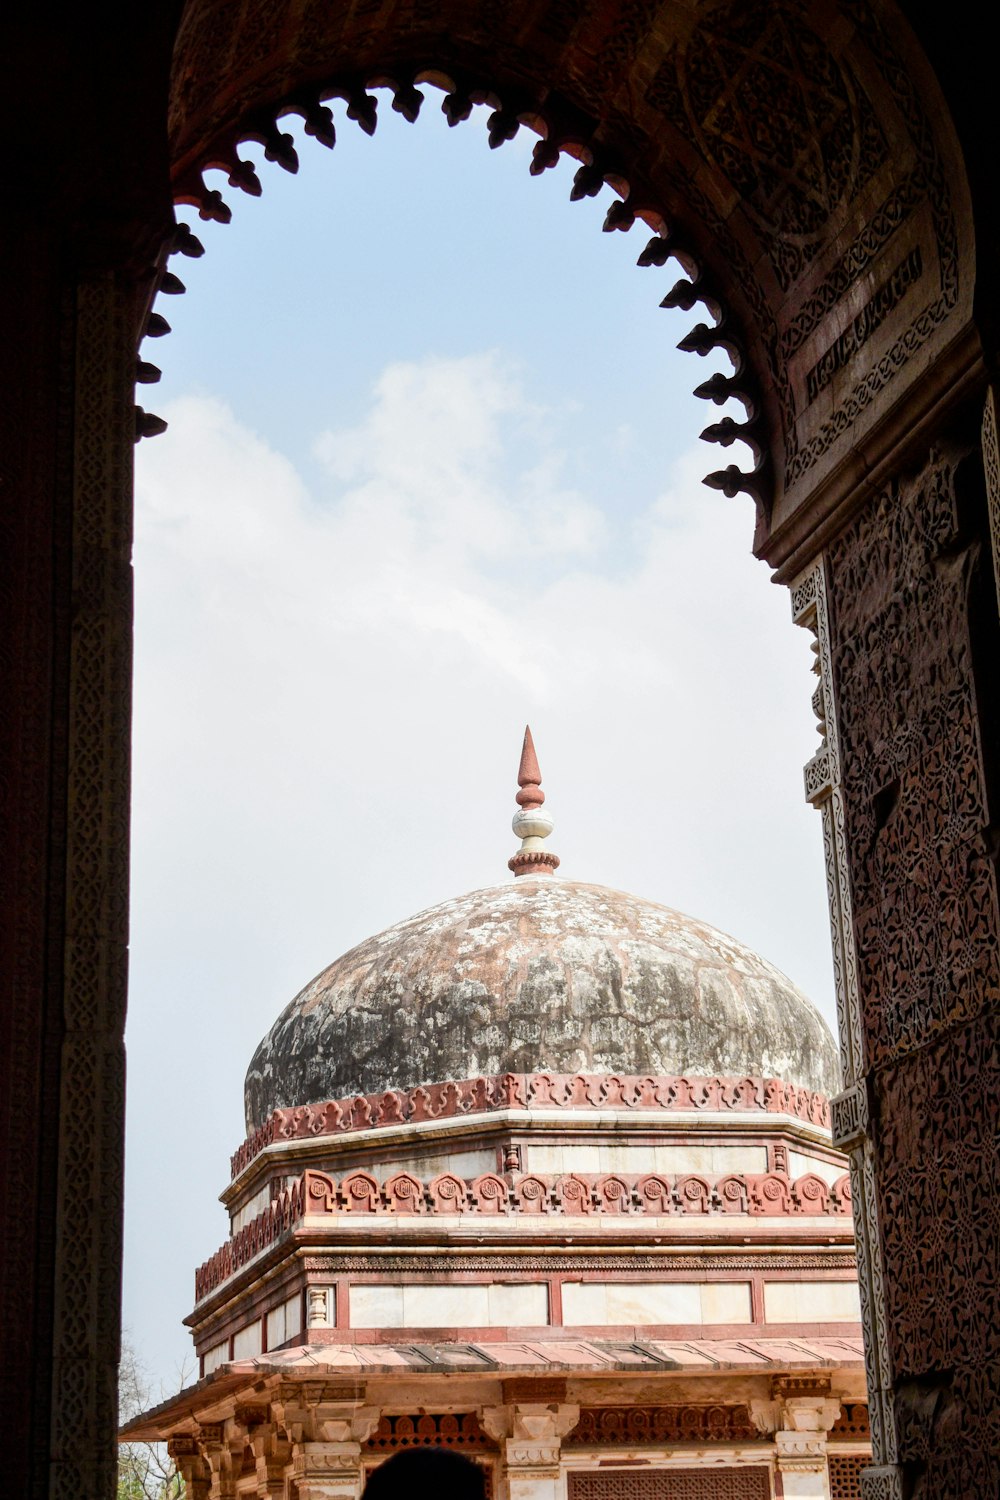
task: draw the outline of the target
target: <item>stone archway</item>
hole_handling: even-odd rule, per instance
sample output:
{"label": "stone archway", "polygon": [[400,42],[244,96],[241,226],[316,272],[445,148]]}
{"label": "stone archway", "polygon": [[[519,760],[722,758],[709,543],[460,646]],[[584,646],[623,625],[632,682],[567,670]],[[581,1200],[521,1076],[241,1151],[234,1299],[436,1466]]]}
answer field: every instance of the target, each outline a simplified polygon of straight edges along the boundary
{"label": "stone archway", "polygon": [[[886,7],[794,5],[525,5],[515,14],[482,7],[431,20],[419,7],[401,7],[389,25],[350,13],[290,12],[270,30],[253,6],[227,27],[223,4],[189,3],[177,43],[171,123],[178,197],[211,219],[229,214],[223,195],[204,184],[203,168],[223,167],[233,190],[261,191],[239,143],[256,138],[279,165],[295,167],[281,115],[301,114],[309,132],[334,144],[325,100],[337,94],[363,129],[376,128],[379,84],[406,117],[415,117],[426,82],[442,87],[448,119],[460,122],[476,101],[490,104],[491,143],[501,145],[522,125],[539,133],[531,170],[542,171],[566,151],[580,160],[573,194],[616,189],[604,228],[627,231],[638,219],[653,233],[639,264],[679,260],[687,275],[666,289],[666,302],[703,312],[682,346],[697,354],[724,347],[735,369],[698,387],[708,400],[739,399],[746,417],[709,424],[709,441],[750,443],[753,464],[715,469],[705,482],[756,502],[756,549],[793,588],[794,617],[816,634],[821,748],[807,769],[807,794],[824,814],[845,1090],[836,1112],[840,1140],[851,1147],[865,1295],[875,1472],[865,1482],[870,1493],[902,1494],[904,1471],[919,1471],[930,1443],[917,1412],[938,1401],[942,1431],[983,1401],[985,1324],[979,1323],[975,1360],[964,1359],[955,1315],[963,1297],[935,1223],[940,1185],[927,1161],[946,1156],[967,1206],[987,1190],[990,1169],[975,1118],[931,1109],[923,1078],[924,1119],[904,1104],[932,1049],[943,1074],[960,1046],[967,1090],[984,1088],[982,1015],[1000,983],[995,872],[984,845],[985,791],[970,615],[988,596],[986,511],[972,412],[984,382],[980,342],[971,318],[975,263],[965,179],[945,111],[900,18]],[[962,1466],[966,1483],[985,1484],[988,1470],[965,1454],[934,1455],[933,1477]],[[976,1242],[975,1214],[952,1204],[964,1237]],[[983,1268],[990,1246],[978,1244],[973,1259]]]}
{"label": "stone archway", "polygon": [[[706,308],[684,344],[695,353],[725,346],[737,369],[706,383],[706,399],[740,398],[746,419],[709,423],[710,441],[748,440],[755,461],[713,469],[710,483],[757,504],[756,550],[791,587],[794,617],[816,633],[821,747],[806,771],[807,796],[823,810],[846,1088],[836,1107],[838,1137],[853,1153],[877,1468],[864,1481],[867,1496],[988,1494],[997,1488],[997,1185],[991,1133],[998,1106],[995,1026],[1000,970],[995,834],[997,617],[990,518],[1000,507],[992,364],[996,297],[977,287],[973,216],[962,151],[928,59],[890,3],[663,5],[656,0],[383,6],[193,0],[150,21],[130,20],[95,57],[84,85],[67,40],[52,65],[63,94],[31,145],[39,175],[54,175],[53,201],[17,200],[23,240],[11,249],[20,298],[4,357],[21,380],[5,415],[30,461],[12,475],[19,502],[7,522],[17,578],[4,598],[17,730],[9,730],[16,895],[9,906],[6,1145],[18,1167],[7,1196],[6,1389],[25,1434],[8,1482],[28,1493],[103,1494],[108,1487],[117,1325],[127,875],[130,453],[134,354],[169,247],[167,162],[178,196],[212,217],[226,212],[200,171],[223,165],[235,190],[258,190],[238,142],[255,137],[278,164],[293,165],[279,116],[291,107],[322,140],[324,91],[339,93],[363,128],[374,121],[372,88],[386,83],[400,112],[413,113],[422,79],[442,84],[454,119],[485,99],[498,145],[523,124],[538,131],[537,170],[563,149],[579,158],[578,193],[614,186],[609,231],[644,221],[653,235],[642,260],[659,267],[675,252],[687,274],[664,291],[674,306]],[[970,103],[960,95],[950,40],[938,40],[968,156]],[[44,74],[50,40],[38,30],[28,54]],[[156,419],[139,414],[138,435],[156,431]],[[173,48],[169,136],[163,129]]]}

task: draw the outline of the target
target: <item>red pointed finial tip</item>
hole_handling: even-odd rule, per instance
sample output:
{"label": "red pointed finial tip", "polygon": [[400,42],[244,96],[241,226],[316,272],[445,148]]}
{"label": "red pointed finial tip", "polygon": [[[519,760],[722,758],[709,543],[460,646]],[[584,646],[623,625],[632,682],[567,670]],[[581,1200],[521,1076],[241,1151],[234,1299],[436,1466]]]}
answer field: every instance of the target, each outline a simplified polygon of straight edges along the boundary
{"label": "red pointed finial tip", "polygon": [[517,778],[520,790],[516,795],[516,801],[520,807],[540,807],[545,802],[545,795],[540,789],[541,775],[529,725],[526,726]]}

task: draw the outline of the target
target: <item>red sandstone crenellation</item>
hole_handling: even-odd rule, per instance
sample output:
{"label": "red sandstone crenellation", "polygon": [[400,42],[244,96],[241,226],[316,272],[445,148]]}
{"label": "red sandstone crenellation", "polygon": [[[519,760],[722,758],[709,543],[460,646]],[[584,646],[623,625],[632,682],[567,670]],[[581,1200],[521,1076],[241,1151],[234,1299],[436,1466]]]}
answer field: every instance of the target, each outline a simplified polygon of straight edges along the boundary
{"label": "red sandstone crenellation", "polygon": [[828,1129],[831,1122],[827,1097],[771,1077],[702,1077],[666,1075],[506,1073],[487,1077],[422,1085],[408,1090],[393,1090],[274,1110],[260,1128],[247,1138],[230,1159],[234,1179],[267,1147],[277,1142],[502,1110],[540,1108],[711,1111],[755,1110],[789,1115]]}
{"label": "red sandstone crenellation", "polygon": [[241,1229],[195,1272],[195,1295],[198,1302],[304,1217],[351,1215],[558,1215],[672,1215],[843,1216],[851,1214],[850,1176],[845,1173],[831,1186],[811,1172],[793,1180],[783,1173],[741,1174],[553,1174],[527,1173],[505,1178],[489,1172],[467,1180],[447,1171],[425,1181],[404,1170],[395,1173],[382,1185],[371,1172],[356,1168],[338,1181],[328,1173],[309,1169],[263,1211]]}

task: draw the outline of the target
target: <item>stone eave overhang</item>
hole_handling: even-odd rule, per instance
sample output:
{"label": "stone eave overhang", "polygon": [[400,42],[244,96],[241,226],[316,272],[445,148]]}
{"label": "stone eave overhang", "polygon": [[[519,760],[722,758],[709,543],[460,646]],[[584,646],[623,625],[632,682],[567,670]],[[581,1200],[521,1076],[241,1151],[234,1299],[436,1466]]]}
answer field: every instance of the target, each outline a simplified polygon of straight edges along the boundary
{"label": "stone eave overhang", "polygon": [[457,1143],[498,1134],[553,1133],[567,1132],[583,1142],[591,1136],[601,1140],[609,1134],[628,1136],[656,1135],[659,1139],[676,1133],[679,1142],[708,1137],[742,1140],[748,1135],[789,1137],[805,1145],[833,1149],[830,1128],[788,1113],[753,1110],[644,1111],[607,1109],[548,1109],[531,1106],[423,1121],[373,1127],[357,1133],[327,1134],[276,1141],[262,1148],[223,1189],[218,1198],[228,1209],[261,1179],[286,1166],[298,1172],[309,1159],[363,1156],[398,1147],[405,1151],[441,1144],[453,1149]]}
{"label": "stone eave overhang", "polygon": [[[446,1385],[437,1399],[451,1405],[458,1396],[456,1376],[499,1383],[510,1379],[548,1381],[561,1375],[573,1386],[614,1379],[726,1379],[835,1371],[857,1382],[863,1374],[864,1360],[860,1331],[849,1330],[841,1336],[723,1339],[643,1339],[505,1340],[487,1344],[448,1342],[302,1346],[227,1364],[123,1426],[119,1435],[122,1441],[162,1441],[181,1430],[194,1430],[199,1422],[223,1420],[234,1413],[239,1398],[263,1405],[282,1384],[293,1383],[336,1389],[338,1400],[378,1400],[372,1382],[396,1383],[419,1378],[421,1390]],[[583,1396],[584,1390],[572,1390],[572,1397]]]}

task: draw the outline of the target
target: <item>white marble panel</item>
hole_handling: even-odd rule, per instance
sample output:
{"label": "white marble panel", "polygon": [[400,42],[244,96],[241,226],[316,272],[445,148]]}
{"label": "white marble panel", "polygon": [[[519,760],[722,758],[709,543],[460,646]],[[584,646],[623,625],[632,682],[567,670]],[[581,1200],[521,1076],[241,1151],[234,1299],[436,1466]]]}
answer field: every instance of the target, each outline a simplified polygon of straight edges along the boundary
{"label": "white marble panel", "polygon": [[489,1327],[532,1327],[545,1325],[549,1322],[548,1288],[544,1283],[494,1283],[487,1288],[487,1306]]}
{"label": "white marble panel", "polygon": [[[301,1293],[295,1293],[285,1301],[283,1305],[285,1318],[285,1340],[291,1339],[301,1334],[303,1330],[303,1312],[302,1297]],[[331,1322],[335,1322],[336,1292],[335,1288],[331,1287],[328,1291],[331,1310]]]}
{"label": "white marble panel", "polygon": [[548,1323],[548,1292],[545,1283],[512,1284],[460,1283],[437,1282],[396,1286],[354,1285],[351,1290],[351,1324],[355,1327],[437,1328],[543,1326]]}
{"label": "white marble panel", "polygon": [[692,1324],[701,1322],[700,1286],[689,1283],[632,1284],[612,1284],[608,1285],[607,1299],[609,1322],[616,1324]]}
{"label": "white marble panel", "polygon": [[567,1326],[610,1325],[690,1325],[748,1323],[751,1317],[750,1286],[747,1282],[717,1283],[568,1283],[562,1285],[563,1320]]}
{"label": "white marble panel", "polygon": [[267,1313],[266,1322],[267,1344],[268,1351],[279,1348],[286,1340],[285,1325],[285,1307],[283,1303]]}
{"label": "white marble panel", "polygon": [[497,1170],[496,1152],[493,1147],[477,1150],[447,1152],[402,1158],[389,1162],[378,1163],[374,1169],[374,1173],[382,1184],[398,1171],[405,1170],[420,1178],[427,1180],[444,1171],[451,1171],[462,1177],[472,1178],[484,1172]]}
{"label": "white marble panel", "polygon": [[229,1358],[229,1341],[225,1340],[206,1351],[204,1358],[204,1375],[209,1374],[227,1362]]}
{"label": "white marble panel", "polygon": [[604,1173],[617,1171],[634,1174],[658,1171],[675,1174],[697,1172],[719,1175],[730,1173],[762,1173],[767,1171],[767,1150],[763,1145],[712,1145],[708,1144],[654,1145],[637,1143],[561,1145],[528,1142],[522,1148],[524,1170],[550,1174],[566,1172]]}
{"label": "white marble panel", "polygon": [[789,1160],[789,1174],[793,1179],[811,1173],[820,1177],[830,1185],[843,1176],[847,1169],[846,1163],[842,1164],[833,1163],[791,1150],[788,1154]]}
{"label": "white marble panel", "polygon": [[749,1324],[752,1320],[751,1288],[749,1282],[711,1282],[700,1285],[700,1298],[703,1324]]}
{"label": "white marble panel", "polygon": [[270,1204],[272,1193],[269,1181],[241,1207],[231,1218],[231,1233],[235,1234],[260,1214]]}
{"label": "white marble panel", "polygon": [[565,1480],[560,1475],[545,1475],[539,1476],[528,1471],[520,1474],[516,1469],[508,1469],[507,1492],[510,1500],[562,1500],[566,1493]]}
{"label": "white marble panel", "polygon": [[355,1327],[403,1327],[403,1287],[384,1283],[367,1285],[352,1285],[350,1289],[350,1324]]}
{"label": "white marble panel", "polygon": [[262,1321],[258,1319],[237,1332],[233,1340],[233,1359],[237,1360],[250,1358],[261,1353],[262,1349]]}
{"label": "white marble panel", "polygon": [[[547,1143],[539,1145],[529,1141],[521,1146],[523,1170],[545,1174],[557,1174],[569,1170],[585,1171],[598,1170],[599,1150],[597,1146],[583,1146],[572,1148]],[[571,1158],[574,1164],[572,1168],[565,1167],[566,1151],[576,1152]]]}
{"label": "white marble panel", "polygon": [[831,1493],[825,1464],[822,1470],[814,1471],[787,1469],[781,1472],[784,1500],[830,1500]]}
{"label": "white marble panel", "polygon": [[403,1327],[443,1327],[484,1326],[489,1322],[488,1287],[484,1284],[430,1284],[408,1285],[403,1287]]}
{"label": "white marble panel", "polygon": [[[273,1350],[302,1333],[302,1299],[301,1294],[296,1293],[267,1313],[267,1348]],[[333,1294],[334,1289],[330,1288],[328,1293]]]}
{"label": "white marble panel", "polygon": [[583,1329],[590,1325],[630,1325],[634,1323],[697,1323],[751,1323],[750,1284],[745,1281],[714,1281],[707,1283],[692,1281],[642,1281],[635,1283],[620,1281],[567,1281],[562,1288],[562,1315],[565,1325]]}
{"label": "white marble panel", "polygon": [[764,1173],[768,1169],[766,1145],[716,1145],[711,1148],[711,1170],[716,1174],[737,1173]]}
{"label": "white marble panel", "polygon": [[564,1282],[562,1288],[563,1322],[565,1326],[581,1326],[604,1325],[609,1323],[607,1296],[607,1285],[603,1283],[588,1283]]}
{"label": "white marble panel", "polygon": [[859,1292],[855,1281],[826,1281],[808,1281],[766,1282],[764,1288],[765,1321],[781,1323],[804,1322],[860,1322]]}

